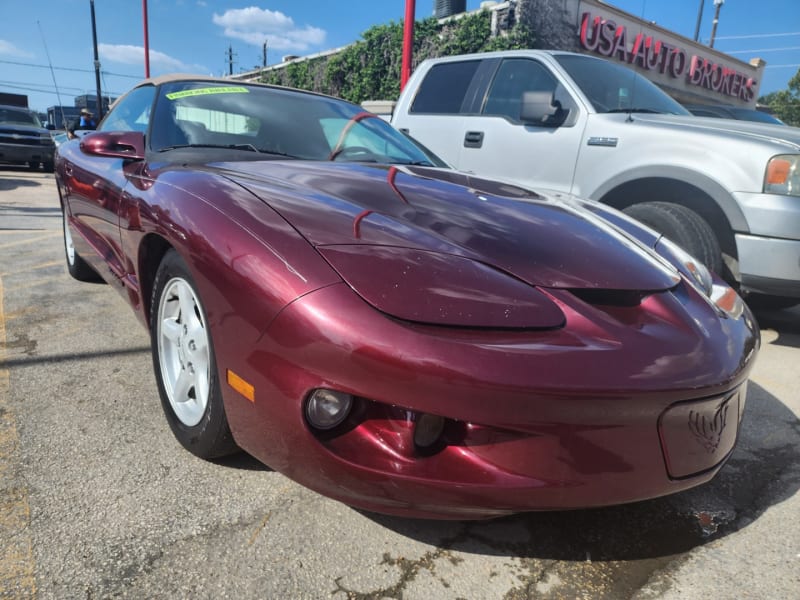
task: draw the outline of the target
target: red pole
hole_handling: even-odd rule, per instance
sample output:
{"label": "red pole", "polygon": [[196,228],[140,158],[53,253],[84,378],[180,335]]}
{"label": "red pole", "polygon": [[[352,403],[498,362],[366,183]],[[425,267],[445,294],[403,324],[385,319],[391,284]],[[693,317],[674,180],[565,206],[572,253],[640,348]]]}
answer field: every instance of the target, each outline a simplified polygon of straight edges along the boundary
{"label": "red pole", "polygon": [[401,79],[401,91],[405,86],[411,74],[411,67],[413,51],[414,30],[415,10],[415,0],[406,0],[406,4],[402,56]]}
{"label": "red pole", "polygon": [[145,78],[150,78],[149,50],[148,21],[147,0],[142,0],[143,16],[144,38],[144,46]]}

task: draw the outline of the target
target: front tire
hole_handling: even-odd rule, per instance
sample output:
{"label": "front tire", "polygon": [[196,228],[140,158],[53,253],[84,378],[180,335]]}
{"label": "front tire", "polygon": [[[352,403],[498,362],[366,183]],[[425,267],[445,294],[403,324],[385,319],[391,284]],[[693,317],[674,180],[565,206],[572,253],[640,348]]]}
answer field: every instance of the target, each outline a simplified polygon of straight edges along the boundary
{"label": "front tire", "polygon": [[636,219],[660,233],[682,248],[717,274],[723,273],[722,252],[717,238],[710,226],[702,217],[690,209],[678,204],[663,202],[648,202],[630,206],[623,210],[626,214]]}
{"label": "front tire", "polygon": [[752,310],[757,311],[773,311],[791,308],[800,304],[800,298],[776,296],[770,296],[756,293],[746,296],[745,301]]}
{"label": "front tire", "polygon": [[232,437],[224,409],[211,337],[205,312],[202,306],[197,288],[186,264],[173,249],[164,256],[155,276],[150,316],[152,357],[163,410],[174,435],[185,448],[200,458],[209,459],[234,453],[238,450]]}

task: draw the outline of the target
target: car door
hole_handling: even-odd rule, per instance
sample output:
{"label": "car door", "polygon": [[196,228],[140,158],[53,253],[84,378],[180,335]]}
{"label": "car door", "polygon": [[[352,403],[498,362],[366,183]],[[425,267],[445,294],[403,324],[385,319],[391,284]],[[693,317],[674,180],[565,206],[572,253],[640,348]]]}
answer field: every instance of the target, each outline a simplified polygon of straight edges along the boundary
{"label": "car door", "polygon": [[[69,209],[68,217],[70,224],[91,247],[94,252],[84,257],[109,281],[121,280],[126,272],[120,238],[120,215],[123,211],[124,191],[129,182],[130,173],[125,159],[93,155],[81,152],[70,154],[64,165],[64,184],[68,192],[65,199]],[[155,91],[153,86],[143,86],[133,90],[117,103],[98,127],[98,131],[145,131]]]}
{"label": "car door", "polygon": [[[471,114],[464,117],[464,126],[458,137],[463,147],[456,166],[459,170],[533,187],[569,192],[575,172],[576,162],[587,117],[586,113],[544,63],[533,58],[523,57],[508,57],[499,62],[480,106]],[[551,92],[567,117],[555,123],[527,124],[520,119],[523,96],[527,92]]]}

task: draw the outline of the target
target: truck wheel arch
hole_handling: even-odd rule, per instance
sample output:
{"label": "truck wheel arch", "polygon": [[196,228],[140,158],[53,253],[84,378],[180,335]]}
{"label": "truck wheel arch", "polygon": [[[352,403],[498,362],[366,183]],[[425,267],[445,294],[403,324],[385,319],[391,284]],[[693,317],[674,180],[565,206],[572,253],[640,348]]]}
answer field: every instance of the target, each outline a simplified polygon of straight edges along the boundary
{"label": "truck wheel arch", "polygon": [[729,192],[716,182],[693,171],[664,168],[654,169],[654,173],[637,173],[628,177],[619,177],[606,183],[589,196],[621,211],[635,204],[647,202],[666,202],[683,206],[700,215],[709,225],[717,237],[727,269],[726,279],[739,279],[738,270],[738,254],[735,241],[734,232],[748,232],[749,228],[742,212]]}

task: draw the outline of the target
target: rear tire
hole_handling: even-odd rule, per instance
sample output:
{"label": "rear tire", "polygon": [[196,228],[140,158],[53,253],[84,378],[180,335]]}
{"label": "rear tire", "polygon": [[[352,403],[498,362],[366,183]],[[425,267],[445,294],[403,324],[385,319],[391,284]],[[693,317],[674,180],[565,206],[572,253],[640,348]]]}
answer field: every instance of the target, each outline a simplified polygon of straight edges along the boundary
{"label": "rear tire", "polygon": [[690,209],[678,204],[663,202],[648,202],[630,206],[623,210],[626,214],[636,219],[660,233],[682,248],[705,265],[714,272],[719,274],[723,273],[723,265],[721,248],[714,232],[706,221],[699,215]]}
{"label": "rear tire", "polygon": [[94,270],[78,253],[74,248],[72,236],[69,228],[65,209],[62,206],[62,214],[63,232],[66,263],[69,274],[75,279],[82,282],[103,283],[102,279]]}
{"label": "rear tire", "polygon": [[152,358],[163,410],[173,433],[182,446],[200,458],[209,459],[232,454],[238,451],[230,430],[223,404],[214,351],[206,316],[197,289],[187,265],[175,250],[170,250],[164,257],[157,271],[154,281],[150,320]]}

